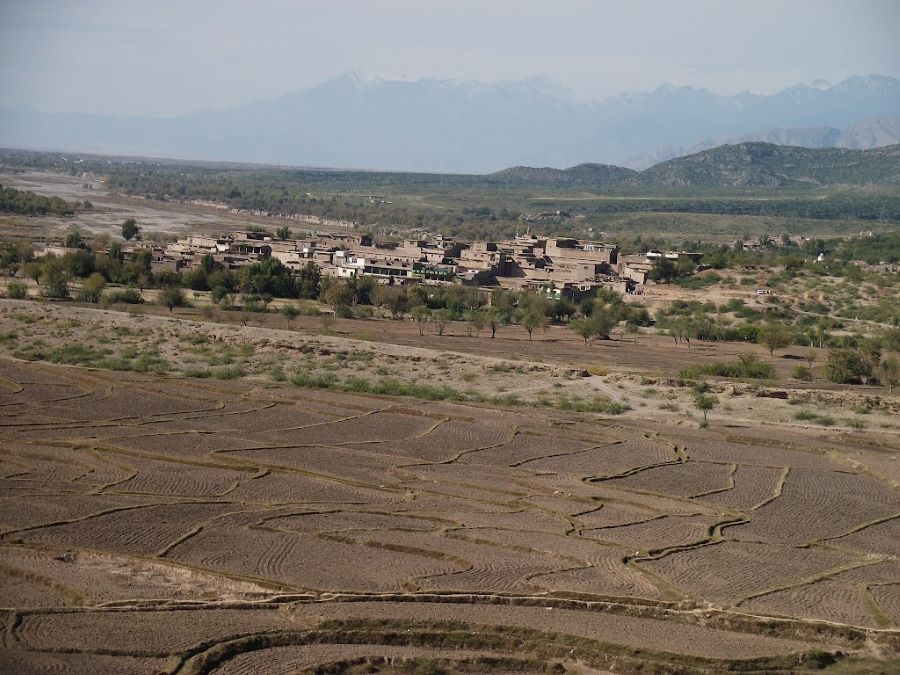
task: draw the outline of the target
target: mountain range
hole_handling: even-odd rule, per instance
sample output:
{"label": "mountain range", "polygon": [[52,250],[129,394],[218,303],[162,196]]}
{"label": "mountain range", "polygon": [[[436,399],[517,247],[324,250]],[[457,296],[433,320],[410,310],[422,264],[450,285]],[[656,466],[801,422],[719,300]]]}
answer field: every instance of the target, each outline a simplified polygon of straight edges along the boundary
{"label": "mountain range", "polygon": [[21,106],[0,109],[0,145],[74,151],[294,165],[396,170],[485,173],[510,165],[571,166],[593,161],[641,169],[675,157],[722,145],[758,141],[817,148],[867,149],[900,142],[900,79],[876,75],[851,77],[835,85],[798,85],[770,95],[745,92],[725,97],[702,89],[665,85],[652,92],[617,96],[598,102],[577,101],[551,82],[539,79],[501,83],[438,80],[394,81],[350,73],[291,94],[227,109],[164,118],[107,116],[72,113],[45,113]]}
{"label": "mountain range", "polygon": [[601,164],[583,164],[564,169],[518,166],[492,173],[490,178],[501,183],[542,187],[560,187],[599,190],[636,187],[653,188],[776,188],[857,185],[900,186],[900,144],[863,150],[840,148],[807,148],[760,142],[746,142],[733,145],[729,144],[659,163],[642,171]]}

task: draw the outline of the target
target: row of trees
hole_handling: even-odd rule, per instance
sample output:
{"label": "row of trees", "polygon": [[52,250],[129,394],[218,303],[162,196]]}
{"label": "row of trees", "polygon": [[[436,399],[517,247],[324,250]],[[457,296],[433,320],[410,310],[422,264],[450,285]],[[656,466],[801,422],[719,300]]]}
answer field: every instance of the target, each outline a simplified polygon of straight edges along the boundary
{"label": "row of trees", "polygon": [[68,202],[56,196],[50,197],[39,195],[30,191],[22,191],[0,185],[0,212],[11,213],[33,216],[42,215],[53,215],[66,217],[74,215],[78,208],[89,208],[89,203],[76,204]]}

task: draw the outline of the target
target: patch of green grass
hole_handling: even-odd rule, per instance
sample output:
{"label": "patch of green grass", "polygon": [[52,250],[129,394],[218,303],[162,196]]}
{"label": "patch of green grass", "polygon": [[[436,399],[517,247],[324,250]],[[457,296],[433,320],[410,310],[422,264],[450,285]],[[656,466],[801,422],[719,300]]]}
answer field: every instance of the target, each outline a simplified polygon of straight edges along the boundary
{"label": "patch of green grass", "polygon": [[110,352],[107,350],[100,350],[86,346],[80,343],[71,343],[52,350],[49,354],[47,360],[53,363],[66,364],[92,364],[103,359]]}
{"label": "patch of green grass", "polygon": [[718,361],[681,370],[679,374],[682,379],[695,379],[703,375],[741,379],[771,379],[775,373],[773,367],[769,364],[761,362],[754,356],[747,355],[742,357],[736,362],[729,363]]}
{"label": "patch of green grass", "polygon": [[584,399],[577,397],[561,397],[557,402],[557,407],[562,410],[581,412],[585,412],[602,413],[615,415],[619,415],[631,409],[629,405],[612,401],[605,397],[597,396],[591,399]]}
{"label": "patch of green grass", "polygon": [[395,379],[387,379],[372,381],[356,376],[339,379],[332,373],[321,374],[298,371],[291,376],[291,382],[297,386],[382,395],[407,396],[424,400],[464,400],[465,396],[459,391],[449,387],[415,383],[402,382]]}
{"label": "patch of green grass", "polygon": [[799,410],[794,415],[794,419],[802,421],[807,421],[824,426],[834,426],[835,420],[830,416],[818,414],[808,410]]}
{"label": "patch of green grass", "polygon": [[211,376],[216,379],[225,380],[232,380],[241,378],[246,374],[244,370],[241,366],[236,365],[231,367],[223,368],[218,368],[211,371]]}

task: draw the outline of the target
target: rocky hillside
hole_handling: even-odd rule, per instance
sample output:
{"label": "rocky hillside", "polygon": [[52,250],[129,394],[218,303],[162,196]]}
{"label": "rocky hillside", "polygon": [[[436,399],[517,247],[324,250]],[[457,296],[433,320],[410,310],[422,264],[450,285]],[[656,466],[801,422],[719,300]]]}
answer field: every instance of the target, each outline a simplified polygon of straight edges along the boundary
{"label": "rocky hillside", "polygon": [[868,150],[854,150],[839,148],[816,149],[752,142],[723,146],[658,164],[640,173],[640,183],[647,186],[700,187],[773,187],[847,185],[900,185],[900,144]]}
{"label": "rocky hillside", "polygon": [[515,167],[491,174],[490,178],[509,184],[596,189],[639,187],[688,187],[707,188],[740,187],[754,188],[813,187],[832,185],[871,185],[900,186],[900,144],[867,150],[854,150],[842,148],[808,148],[760,142],[746,142],[722,146],[663,162],[641,172],[611,165],[583,164],[566,169]]}

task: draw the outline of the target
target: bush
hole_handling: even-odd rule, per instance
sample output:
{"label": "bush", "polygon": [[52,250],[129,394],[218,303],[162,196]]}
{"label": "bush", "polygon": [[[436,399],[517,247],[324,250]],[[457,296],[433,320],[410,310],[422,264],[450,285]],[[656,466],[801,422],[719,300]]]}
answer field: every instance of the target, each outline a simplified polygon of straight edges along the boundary
{"label": "bush", "polygon": [[106,302],[110,304],[140,304],[144,302],[139,289],[133,288],[113,291],[106,296]]}
{"label": "bush", "polygon": [[216,379],[227,380],[239,379],[245,375],[245,371],[239,366],[233,366],[229,368],[222,368],[216,369],[211,372],[211,376]]}
{"label": "bush", "polygon": [[869,349],[848,349],[835,349],[830,351],[823,366],[824,375],[829,381],[840,384],[858,383],[871,376],[879,358],[876,358],[874,353],[869,355]]}
{"label": "bush", "polygon": [[812,381],[813,377],[810,369],[804,366],[798,366],[793,369],[792,374],[792,378],[802,381]]}
{"label": "bush", "polygon": [[9,299],[23,299],[27,298],[27,287],[21,282],[12,281],[7,284],[6,294]]}
{"label": "bush", "polygon": [[182,289],[175,286],[170,286],[163,289],[159,293],[158,300],[159,304],[168,307],[170,314],[175,307],[183,307],[187,305],[187,300]]}
{"label": "bush", "polygon": [[626,404],[616,402],[604,397],[597,396],[590,400],[586,400],[576,397],[570,398],[566,397],[560,398],[557,403],[557,407],[562,410],[581,412],[589,412],[619,415],[624,413],[632,408]]}
{"label": "bush", "polygon": [[609,374],[609,370],[600,364],[598,363],[588,367],[587,370],[590,375],[595,376],[603,377]]}
{"label": "bush", "polygon": [[754,355],[743,355],[738,362],[728,363],[717,361],[700,366],[684,369],[680,373],[680,377],[687,379],[695,379],[703,375],[731,378],[758,379],[768,379],[773,377],[775,369],[769,364],[760,362]]}
{"label": "bush", "polygon": [[826,415],[822,415],[806,410],[799,410],[794,414],[794,418],[801,421],[808,421],[825,426],[832,426],[835,424],[835,420],[831,417]]}
{"label": "bush", "polygon": [[106,281],[102,274],[95,272],[82,282],[82,287],[78,294],[78,301],[95,304],[99,303],[102,298],[104,289],[106,285]]}
{"label": "bush", "polygon": [[107,353],[78,343],[70,343],[70,344],[62,346],[50,352],[48,359],[51,363],[74,364],[89,364],[101,360]]}

